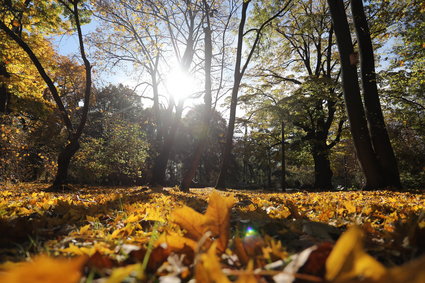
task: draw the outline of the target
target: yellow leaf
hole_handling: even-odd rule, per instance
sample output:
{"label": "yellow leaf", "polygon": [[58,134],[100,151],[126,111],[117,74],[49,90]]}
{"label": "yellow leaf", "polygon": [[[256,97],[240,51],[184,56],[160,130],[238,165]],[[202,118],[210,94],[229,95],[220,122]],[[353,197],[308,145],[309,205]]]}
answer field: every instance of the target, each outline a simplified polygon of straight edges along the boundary
{"label": "yellow leaf", "polygon": [[217,242],[213,242],[213,243],[208,250],[208,252],[200,255],[200,259],[196,265],[195,270],[195,276],[196,282],[211,283],[215,282],[226,283],[230,283],[230,281],[227,277],[222,271],[218,256],[217,257],[216,252]]}
{"label": "yellow leaf", "polygon": [[232,197],[222,197],[219,193],[215,191],[210,196],[209,201],[209,205],[206,212],[205,216],[212,220],[205,223],[207,231],[211,231],[213,233],[212,237],[218,237],[218,249],[223,253],[226,249],[229,237],[229,233],[230,217],[231,209],[235,202],[235,199]]}
{"label": "yellow leaf", "polygon": [[139,264],[134,264],[130,265],[127,265],[127,266],[114,269],[111,275],[105,283],[120,283],[131,274],[136,271],[141,270],[141,265]]}
{"label": "yellow leaf", "polygon": [[363,250],[363,241],[364,235],[362,230],[357,227],[352,227],[339,238],[336,244],[326,262],[326,280],[333,282],[345,282],[356,277],[361,277],[367,280],[377,281],[385,277],[387,272],[384,266],[377,261]]}
{"label": "yellow leaf", "polygon": [[77,255],[85,255],[92,256],[96,251],[97,250],[93,247],[79,247],[71,243],[68,248],[62,249],[60,250],[63,252],[72,254]]}
{"label": "yellow leaf", "polygon": [[128,223],[137,222],[142,218],[140,217],[142,216],[133,214],[131,215],[125,219],[124,223]]}
{"label": "yellow leaf", "polygon": [[173,221],[187,231],[187,236],[198,241],[201,238],[205,231],[203,225],[206,220],[205,216],[201,214],[189,207],[185,206],[174,210],[172,215]]}
{"label": "yellow leaf", "polygon": [[356,212],[356,206],[354,205],[350,202],[345,202],[344,205],[347,210],[348,213],[351,214]]}
{"label": "yellow leaf", "polygon": [[226,248],[229,237],[230,211],[236,200],[232,197],[224,197],[215,191],[210,196],[209,201],[209,205],[205,214],[205,215],[199,213],[189,207],[185,206],[174,211],[173,216],[173,221],[187,231],[187,236],[192,239],[197,241],[208,231],[212,232],[212,237],[218,238],[218,248],[220,252],[224,252]]}
{"label": "yellow leaf", "polygon": [[177,234],[168,234],[168,235],[164,233],[158,239],[156,243],[156,247],[157,246],[164,243],[173,251],[177,251],[180,250],[184,248],[184,246],[188,246],[194,250],[195,250],[196,246],[197,243],[191,239],[183,237]]}
{"label": "yellow leaf", "polygon": [[12,267],[3,274],[0,274],[0,282],[15,283],[20,283],[24,282],[29,283],[55,283],[59,282],[64,283],[78,283],[81,277],[81,269],[86,260],[85,256],[71,259],[57,259],[46,256],[40,256],[35,258],[32,262],[20,263],[17,264]]}
{"label": "yellow leaf", "polygon": [[96,222],[100,220],[98,218],[87,215],[86,217],[87,221],[92,222]]}
{"label": "yellow leaf", "polygon": [[82,227],[81,227],[79,231],[79,234],[82,235],[88,234],[89,228],[90,230],[90,225],[86,225]]}

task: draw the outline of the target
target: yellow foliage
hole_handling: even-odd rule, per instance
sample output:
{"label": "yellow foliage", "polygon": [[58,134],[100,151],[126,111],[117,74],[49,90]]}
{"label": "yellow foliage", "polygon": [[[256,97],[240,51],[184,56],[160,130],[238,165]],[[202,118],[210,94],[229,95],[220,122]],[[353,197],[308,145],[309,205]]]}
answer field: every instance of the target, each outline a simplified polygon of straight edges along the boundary
{"label": "yellow foliage", "polygon": [[38,256],[32,262],[19,263],[11,267],[4,272],[0,272],[0,282],[15,283],[59,283],[57,282],[66,283],[78,283],[81,277],[81,269],[86,260],[85,256],[71,259],[57,259],[46,256]]}

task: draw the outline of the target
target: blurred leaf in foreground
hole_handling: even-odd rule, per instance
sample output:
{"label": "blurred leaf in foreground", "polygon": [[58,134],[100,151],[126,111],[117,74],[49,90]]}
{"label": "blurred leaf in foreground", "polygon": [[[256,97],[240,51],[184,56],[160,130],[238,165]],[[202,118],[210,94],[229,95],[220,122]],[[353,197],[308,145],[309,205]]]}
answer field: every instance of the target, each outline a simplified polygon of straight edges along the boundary
{"label": "blurred leaf in foreground", "polygon": [[38,256],[33,261],[29,262],[14,264],[4,272],[0,272],[0,282],[15,283],[23,283],[21,282],[30,283],[74,283],[79,282],[82,275],[81,270],[83,265],[86,261],[86,257],[81,257],[70,259],[59,259],[46,256]]}
{"label": "blurred leaf in foreground", "polygon": [[385,267],[364,251],[363,246],[364,233],[359,227],[352,227],[340,237],[326,262],[326,280],[334,282],[344,282],[353,278],[360,277],[373,281],[377,281],[384,277],[386,273]]}

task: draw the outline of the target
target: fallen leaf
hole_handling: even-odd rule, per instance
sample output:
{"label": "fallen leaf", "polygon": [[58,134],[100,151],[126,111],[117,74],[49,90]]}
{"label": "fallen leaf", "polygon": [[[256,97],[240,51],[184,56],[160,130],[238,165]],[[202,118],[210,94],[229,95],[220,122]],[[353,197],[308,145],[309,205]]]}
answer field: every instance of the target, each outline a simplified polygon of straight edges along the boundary
{"label": "fallen leaf", "polygon": [[229,236],[230,214],[232,206],[235,204],[236,200],[232,197],[222,197],[219,193],[215,191],[210,196],[209,201],[209,205],[206,212],[205,216],[214,221],[205,222],[207,231],[211,231],[213,234],[212,236],[216,238],[218,237],[218,249],[223,253],[227,247]]}
{"label": "fallen leaf", "polygon": [[136,271],[141,270],[141,265],[139,264],[130,264],[132,265],[127,265],[127,266],[114,269],[111,275],[107,280],[105,283],[120,283],[126,278],[130,276],[133,272],[138,272]]}
{"label": "fallen leaf", "polygon": [[53,258],[46,256],[38,256],[32,262],[18,263],[3,273],[0,273],[0,282],[15,283],[23,283],[21,282],[30,283],[74,283],[79,282],[82,275],[81,270],[83,265],[86,261],[86,257],[81,257],[70,259],[63,259]]}
{"label": "fallen leaf", "polygon": [[230,212],[235,200],[233,197],[224,197],[215,191],[209,196],[209,204],[206,212],[204,215],[197,212],[191,208],[186,206],[175,210],[173,213],[173,221],[187,231],[187,236],[196,241],[200,240],[203,235],[208,231],[212,232],[212,237],[218,239],[217,247],[220,252],[224,252],[227,247],[227,245],[229,238]]}
{"label": "fallen leaf", "polygon": [[363,243],[364,233],[359,227],[355,226],[344,233],[338,240],[328,258],[326,262],[326,280],[333,282],[344,282],[357,277],[365,278],[366,280],[377,281],[385,277],[387,271],[384,266],[369,255],[363,250]]}
{"label": "fallen leaf", "polygon": [[212,244],[206,253],[201,254],[198,262],[195,268],[195,278],[196,282],[208,283],[210,282],[230,283],[230,281],[227,277],[222,271],[218,256],[216,255],[217,242],[213,242]]}
{"label": "fallen leaf", "polygon": [[199,240],[204,233],[204,223],[208,220],[203,214],[199,213],[191,208],[186,206],[173,210],[172,217],[174,222],[187,231],[187,236],[192,239]]}

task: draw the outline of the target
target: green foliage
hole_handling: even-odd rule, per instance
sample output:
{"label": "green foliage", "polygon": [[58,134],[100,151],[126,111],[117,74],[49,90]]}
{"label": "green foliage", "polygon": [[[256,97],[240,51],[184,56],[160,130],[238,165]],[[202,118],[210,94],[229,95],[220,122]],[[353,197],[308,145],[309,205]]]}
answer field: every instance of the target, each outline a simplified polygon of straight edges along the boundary
{"label": "green foliage", "polygon": [[116,184],[125,183],[125,184],[137,182],[145,173],[149,147],[144,133],[139,125],[130,123],[126,121],[116,120],[107,125],[106,129],[101,138],[88,137],[84,138],[81,144],[81,150],[76,154],[73,168],[70,175],[77,181],[87,183],[109,183]]}

